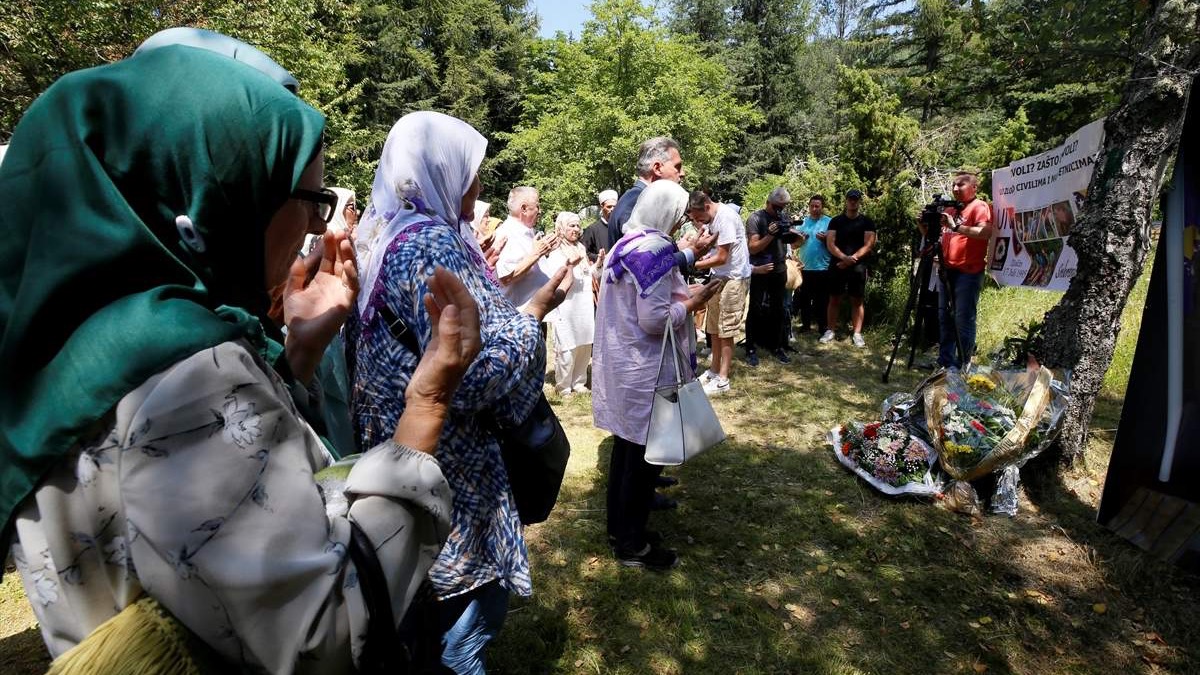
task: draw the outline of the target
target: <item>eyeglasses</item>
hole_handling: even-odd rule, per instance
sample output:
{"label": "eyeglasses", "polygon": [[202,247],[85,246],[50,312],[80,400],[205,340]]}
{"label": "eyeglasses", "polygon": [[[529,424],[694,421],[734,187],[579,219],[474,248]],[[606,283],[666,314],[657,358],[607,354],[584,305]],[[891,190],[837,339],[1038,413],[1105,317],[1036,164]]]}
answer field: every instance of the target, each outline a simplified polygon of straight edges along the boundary
{"label": "eyeglasses", "polygon": [[301,188],[296,188],[291,195],[291,198],[309,202],[316,206],[316,214],[326,224],[331,222],[338,199],[338,195],[328,188],[324,188],[319,191],[314,191]]}

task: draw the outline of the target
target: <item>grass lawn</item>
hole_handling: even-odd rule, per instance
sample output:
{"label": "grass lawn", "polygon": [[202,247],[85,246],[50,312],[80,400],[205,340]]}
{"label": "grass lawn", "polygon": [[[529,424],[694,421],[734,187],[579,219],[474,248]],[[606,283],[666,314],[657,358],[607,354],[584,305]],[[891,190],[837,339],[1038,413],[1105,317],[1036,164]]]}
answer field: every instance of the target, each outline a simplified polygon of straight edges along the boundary
{"label": "grass lawn", "polygon": [[[678,477],[679,510],[652,515],[652,523],[681,554],[681,565],[665,575],[620,568],[605,545],[604,496],[610,440],[591,425],[590,396],[553,399],[573,442],[572,460],[558,507],[549,522],[528,529],[536,595],[514,599],[506,626],[491,654],[490,669],[499,673],[1177,673],[1200,672],[1200,581],[1153,560],[1095,523],[1095,513],[1120,408],[1145,292],[1144,278],[1126,314],[1122,342],[1094,423],[1096,430],[1086,466],[1061,481],[1047,480],[1024,492],[1017,517],[964,518],[925,502],[884,498],[840,468],[823,439],[827,430],[842,421],[872,419],[885,395],[913,388],[921,374],[897,368],[889,385],[880,384],[890,330],[880,329],[868,336],[869,348],[859,351],[845,341],[820,346],[811,334],[801,340],[801,356],[785,367],[767,357],[756,371],[739,362],[733,377],[734,393],[715,400],[730,441],[669,474]],[[42,672],[46,656],[15,577],[8,575],[0,589],[0,673]],[[1021,321],[1041,316],[1059,294],[990,288],[981,303],[981,350],[992,348]]]}

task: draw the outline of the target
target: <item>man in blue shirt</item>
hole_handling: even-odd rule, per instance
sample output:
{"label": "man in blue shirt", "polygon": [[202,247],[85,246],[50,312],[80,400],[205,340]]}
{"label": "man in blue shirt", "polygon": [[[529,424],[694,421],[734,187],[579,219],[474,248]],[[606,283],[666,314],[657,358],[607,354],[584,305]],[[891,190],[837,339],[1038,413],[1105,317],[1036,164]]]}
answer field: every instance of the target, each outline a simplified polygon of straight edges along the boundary
{"label": "man in blue shirt", "polygon": [[813,194],[808,203],[808,213],[799,227],[798,256],[803,265],[802,274],[802,283],[793,300],[793,315],[801,318],[800,332],[809,332],[814,322],[819,334],[823,334],[827,328],[826,323],[829,291],[828,270],[830,255],[824,240],[831,218],[825,214],[825,198],[819,194]]}

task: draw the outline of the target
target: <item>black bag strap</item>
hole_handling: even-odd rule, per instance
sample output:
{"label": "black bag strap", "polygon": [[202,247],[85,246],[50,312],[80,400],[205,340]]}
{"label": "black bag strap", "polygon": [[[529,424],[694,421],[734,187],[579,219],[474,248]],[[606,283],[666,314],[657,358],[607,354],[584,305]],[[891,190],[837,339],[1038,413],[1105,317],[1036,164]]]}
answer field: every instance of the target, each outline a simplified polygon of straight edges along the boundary
{"label": "black bag strap", "polygon": [[376,310],[392,337],[419,359],[422,353],[418,340],[415,334],[392,309],[385,304]]}
{"label": "black bag strap", "polygon": [[366,675],[401,673],[410,673],[411,658],[406,644],[399,639],[386,578],[371,541],[358,524],[350,520],[351,536],[349,544],[349,555],[356,568],[359,586],[368,615],[366,640],[359,661],[358,671]]}

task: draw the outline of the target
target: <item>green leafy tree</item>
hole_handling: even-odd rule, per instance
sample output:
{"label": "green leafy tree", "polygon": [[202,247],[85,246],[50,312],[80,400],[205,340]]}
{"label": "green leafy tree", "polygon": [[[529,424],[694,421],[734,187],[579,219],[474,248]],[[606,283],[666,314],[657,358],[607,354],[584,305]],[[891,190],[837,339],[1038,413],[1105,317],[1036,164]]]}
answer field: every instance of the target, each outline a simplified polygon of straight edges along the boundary
{"label": "green leafy tree", "polygon": [[159,30],[184,25],[206,28],[234,36],[260,48],[296,76],[301,84],[299,95],[327,116],[327,169],[331,182],[362,187],[369,184],[351,151],[362,142],[358,88],[349,83],[345,69],[361,57],[355,5],[348,0],[181,0],[167,3],[150,0],[125,0],[118,2],[95,0],[15,0],[0,4],[0,40],[5,48],[0,52],[0,140],[9,137],[29,103],[59,77],[74,70],[100,65],[129,56],[142,41]]}
{"label": "green leafy tree", "polygon": [[996,0],[987,3],[984,21],[986,39],[979,46],[969,72],[978,89],[992,92],[1009,115],[1024,107],[1037,134],[1037,147],[1049,148],[1085,124],[1107,114],[1117,106],[1122,88],[1139,50],[1140,36],[1148,18],[1148,8],[1157,3],[1116,0]]}
{"label": "green leafy tree", "polygon": [[998,168],[1006,167],[1011,163],[1030,154],[1034,143],[1034,131],[1028,120],[1024,108],[1020,108],[1014,117],[1003,123],[990,139],[981,146],[975,156],[974,164],[981,169],[981,191],[991,194],[991,171]]}
{"label": "green leafy tree", "polygon": [[734,100],[728,69],[701,54],[692,40],[669,37],[650,9],[636,0],[606,0],[592,4],[593,19],[586,23],[578,43],[560,35],[537,46],[523,119],[511,135],[501,160],[524,165],[524,181],[539,188],[547,215],[559,210],[575,210],[594,201],[596,191],[606,188],[626,189],[633,183],[637,148],[644,139],[667,134],[681,143],[688,185],[711,183],[739,128],[760,119],[751,108]]}
{"label": "green leafy tree", "polygon": [[845,124],[839,144],[839,156],[861,176],[866,183],[861,187],[871,194],[878,194],[884,191],[886,180],[928,158],[917,157],[916,145],[919,129],[918,121],[902,113],[900,99],[894,94],[888,92],[866,71],[841,65],[839,71],[838,102]]}
{"label": "green leafy tree", "polygon": [[520,167],[506,166],[495,161],[505,145],[503,133],[512,130],[521,115],[529,54],[537,23],[524,0],[411,0],[404,2],[368,2],[362,11],[362,27],[368,45],[363,63],[352,71],[354,78],[363,81],[365,116],[372,138],[367,150],[376,160],[387,132],[402,115],[419,110],[436,110],[466,120],[489,139],[488,160],[481,171],[486,195],[504,195],[519,175]]}

